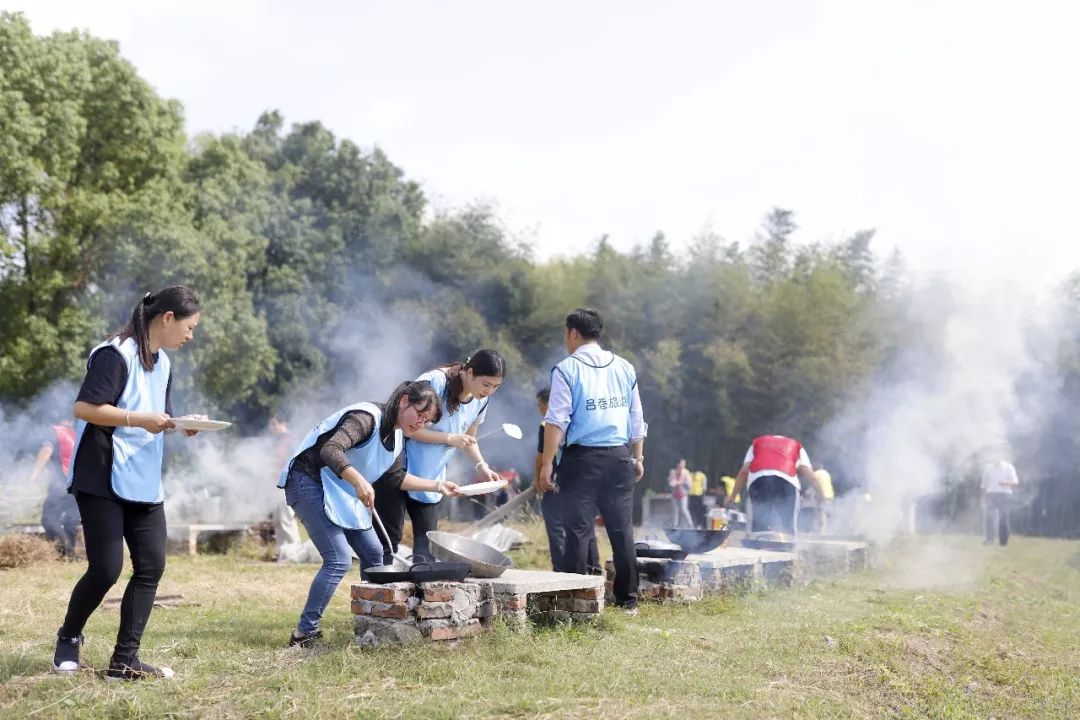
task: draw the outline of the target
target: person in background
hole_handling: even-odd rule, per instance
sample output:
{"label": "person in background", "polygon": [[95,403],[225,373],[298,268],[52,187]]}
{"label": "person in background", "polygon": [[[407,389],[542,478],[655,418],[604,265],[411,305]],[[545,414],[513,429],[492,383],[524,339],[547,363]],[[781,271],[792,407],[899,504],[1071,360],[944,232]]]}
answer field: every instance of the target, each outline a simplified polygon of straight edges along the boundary
{"label": "person in background", "polygon": [[721,481],[724,492],[724,500],[725,502],[730,499],[729,505],[741,502],[741,495],[732,495],[736,484],[736,479],[731,476],[725,475],[721,477]]}
{"label": "person in background", "polygon": [[[137,654],[166,562],[166,520],[162,479],[163,432],[174,429],[171,399],[171,362],[164,349],[178,349],[192,339],[201,316],[200,300],[187,286],[176,286],[145,295],[136,305],[129,323],[90,351],[85,377],[73,408],[78,421],[69,481],[82,518],[88,567],[73,589],[63,624],[58,633],[52,669],[63,675],[77,672],[85,624],[118,579],[123,568],[125,543],[134,568],[121,601],[117,639],[105,679],[124,680],[170,677],[174,672],[142,661]],[[197,432],[185,429],[182,434],[190,437]]]}
{"label": "person in background", "polygon": [[704,500],[707,492],[707,477],[705,473],[699,470],[691,473],[691,481],[688,493],[688,508],[695,528],[704,528],[706,525],[706,508]]}
{"label": "person in background", "polygon": [[[282,554],[282,548],[287,545],[301,542],[301,537],[295,513],[282,496],[272,515],[272,520],[274,525],[275,541],[279,558]],[[289,460],[299,439],[295,434],[290,431],[284,418],[275,412],[268,421],[268,430],[273,438],[274,448],[275,468],[280,468]]]}
{"label": "person in background", "polygon": [[562,503],[561,514],[566,532],[565,569],[577,573],[587,572],[589,540],[594,536],[597,510],[602,518],[612,547],[615,576],[613,584],[614,604],[630,614],[637,614],[638,576],[632,522],[634,484],[644,476],[643,449],[647,428],[643,416],[635,369],[629,362],[599,346],[604,321],[595,310],[580,307],[565,318],[564,343],[569,355],[553,368],[549,406],[545,419],[544,449],[538,487],[545,492],[555,489],[555,458],[558,453],[558,484]]}
{"label": "person in background", "polygon": [[813,472],[821,488],[820,496],[815,490],[813,500],[816,511],[816,515],[813,530],[819,533],[825,532],[828,527],[828,520],[827,507],[833,500],[835,496],[831,473],[823,468],[818,468]]}
{"label": "person in background", "polygon": [[983,464],[981,471],[981,488],[983,492],[983,500],[985,535],[984,545],[993,545],[996,525],[998,538],[1001,546],[1007,545],[1010,533],[1009,515],[1013,491],[1020,483],[1014,466],[1006,460],[1000,459]]}
{"label": "person in background", "polygon": [[386,403],[363,402],[344,407],[322,421],[303,439],[282,470],[278,483],[324,561],[310,586],[308,597],[288,644],[311,648],[321,636],[319,621],[352,562],[352,550],[360,559],[361,571],[383,563],[383,545],[372,525],[371,509],[375,502],[375,488],[384,483],[400,489],[456,495],[457,486],[452,482],[419,478],[407,473],[401,462],[404,432],[415,432],[430,422],[438,422],[442,411],[438,394],[427,381],[407,381],[397,386]]}
{"label": "person in background", "polygon": [[[534,487],[541,500],[541,510],[547,534],[553,570],[557,572],[567,572],[565,557],[566,531],[562,519],[560,504],[561,497],[558,490],[558,478],[554,478],[555,490],[546,492],[539,488],[539,481],[543,460],[545,427],[544,418],[548,411],[550,388],[545,387],[536,394],[537,406],[541,419],[538,430],[538,437],[535,464]],[[600,563],[594,523],[593,533],[589,545],[586,564],[588,574],[602,574]]]}
{"label": "person in background", "polygon": [[[457,450],[463,450],[482,482],[501,480],[500,476],[488,466],[481,454],[476,438],[479,427],[485,420],[489,399],[500,387],[506,374],[506,361],[499,352],[491,349],[480,349],[464,360],[434,369],[419,376],[416,380],[429,382],[439,395],[443,413],[436,423],[408,433],[405,443],[405,464],[409,473],[421,478],[437,480],[446,478],[448,462]],[[442,494],[418,491],[403,491],[388,484],[376,488],[376,507],[385,526],[391,545],[384,548],[384,562],[389,565],[402,537],[406,513],[411,521],[413,533],[413,555],[418,560],[432,560],[426,532],[437,530]]]}
{"label": "person in background", "polygon": [[[47,491],[40,522],[48,539],[56,543],[63,557],[70,558],[74,556],[76,536],[81,520],[76,500],[67,490],[67,478],[76,437],[74,424],[70,418],[65,418],[51,426],[50,437],[44,441],[35,459],[28,485],[33,486],[44,471],[48,479]],[[50,466],[49,461],[54,458],[56,462]]]}
{"label": "person in background", "polygon": [[801,480],[811,485],[821,498],[824,494],[805,450],[797,440],[779,435],[767,435],[754,438],[736,478],[736,483],[724,506],[729,508],[733,501],[731,495],[737,496],[745,486],[749,495],[750,532],[777,531],[792,535],[796,533],[800,502]]}
{"label": "person in background", "polygon": [[673,516],[673,527],[677,528],[682,527],[684,519],[687,527],[694,528],[694,522],[689,512],[688,501],[688,493],[691,482],[691,476],[686,467],[686,459],[680,459],[675,467],[669,472],[668,484],[671,489],[671,493]]}

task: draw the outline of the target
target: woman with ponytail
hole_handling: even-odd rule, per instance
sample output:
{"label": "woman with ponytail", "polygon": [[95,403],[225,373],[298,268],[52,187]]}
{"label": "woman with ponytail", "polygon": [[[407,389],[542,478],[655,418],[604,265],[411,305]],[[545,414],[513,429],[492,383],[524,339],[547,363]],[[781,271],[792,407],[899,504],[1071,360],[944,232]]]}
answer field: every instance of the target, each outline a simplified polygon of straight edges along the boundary
{"label": "woman with ponytail", "polygon": [[[105,679],[126,680],[172,676],[172,671],[145,663],[137,657],[141,639],[155,600],[157,586],[165,567],[166,527],[162,479],[163,432],[173,429],[170,361],[164,350],[176,350],[191,340],[200,318],[200,302],[193,289],[178,285],[145,295],[136,305],[129,323],[90,351],[86,374],[73,409],[78,421],[68,483],[82,517],[88,568],[72,591],[64,623],[58,634],[52,669],[61,674],[74,674],[78,669],[83,627],[121,573],[125,541],[132,559],[133,571],[120,604],[119,632]],[[196,431],[183,431],[189,437]]]}
{"label": "woman with ponytail", "polygon": [[382,564],[382,546],[372,526],[371,508],[378,488],[389,487],[395,491],[425,491],[439,496],[456,494],[457,486],[450,482],[419,478],[407,473],[401,462],[404,433],[412,434],[430,422],[437,422],[443,414],[438,394],[429,382],[407,381],[398,386],[386,403],[361,402],[341,409],[325,419],[309,432],[282,471],[277,487],[284,488],[286,501],[301,520],[324,562],[309,587],[309,597],[288,645],[312,646],[321,635],[319,623],[336,589],[352,563],[352,550],[360,558],[361,574],[366,568]]}
{"label": "woman with ponytail", "polygon": [[[478,473],[490,480],[500,480],[499,476],[485,464],[476,440],[477,430],[485,418],[488,398],[497,391],[505,377],[505,360],[498,351],[482,348],[465,360],[435,369],[421,375],[418,380],[429,382],[438,393],[446,412],[431,425],[407,434],[405,445],[406,466],[412,475],[440,481],[446,478],[446,467],[454,451],[463,450]],[[405,513],[409,515],[412,524],[414,540],[413,555],[417,560],[430,560],[429,547],[426,532],[437,529],[441,496],[434,493],[415,491],[405,492],[381,485],[376,491],[376,507],[386,527],[392,547],[383,547],[385,561],[389,562],[402,536]]]}

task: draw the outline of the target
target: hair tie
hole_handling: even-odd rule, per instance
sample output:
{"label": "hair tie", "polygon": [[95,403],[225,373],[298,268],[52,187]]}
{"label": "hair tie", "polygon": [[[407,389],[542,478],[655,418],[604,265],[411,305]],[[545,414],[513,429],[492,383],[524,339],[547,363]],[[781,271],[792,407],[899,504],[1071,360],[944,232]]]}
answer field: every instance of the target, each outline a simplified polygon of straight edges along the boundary
{"label": "hair tie", "polygon": [[463,367],[468,368],[471,360],[471,356],[467,356],[464,361],[463,366]]}
{"label": "hair tie", "polygon": [[152,293],[148,291],[143,297],[142,302],[147,305],[152,304],[153,300]]}

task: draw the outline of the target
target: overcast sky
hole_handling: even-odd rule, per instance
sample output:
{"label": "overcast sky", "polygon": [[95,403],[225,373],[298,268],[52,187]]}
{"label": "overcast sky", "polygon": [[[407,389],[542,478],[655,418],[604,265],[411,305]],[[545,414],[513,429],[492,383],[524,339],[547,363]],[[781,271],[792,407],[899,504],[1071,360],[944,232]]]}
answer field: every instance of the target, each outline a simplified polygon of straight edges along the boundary
{"label": "overcast sky", "polygon": [[860,228],[877,228],[880,254],[898,246],[917,267],[996,275],[1002,268],[1039,285],[1080,267],[1080,237],[1071,211],[1080,195],[1079,3],[1001,2],[534,2],[372,2],[205,0],[7,0],[2,6],[27,13],[37,34],[77,27],[120,42],[121,51],[161,93],[184,103],[189,133],[250,128],[263,109],[279,108],[289,122],[320,120],[337,134],[365,146],[379,145],[424,188],[437,207],[452,207],[477,199],[493,201],[511,233],[531,239],[539,257],[580,252],[606,232],[623,249],[663,229],[676,249],[707,225],[729,240],[747,240],[770,206],[796,210],[800,241],[837,238]]}

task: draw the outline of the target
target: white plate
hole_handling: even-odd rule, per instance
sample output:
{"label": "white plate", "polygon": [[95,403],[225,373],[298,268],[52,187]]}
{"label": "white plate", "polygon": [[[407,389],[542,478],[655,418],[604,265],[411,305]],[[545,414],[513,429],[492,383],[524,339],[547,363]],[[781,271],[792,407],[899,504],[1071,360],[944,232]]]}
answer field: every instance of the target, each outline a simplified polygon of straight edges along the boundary
{"label": "white plate", "polygon": [[215,431],[230,427],[232,423],[224,421],[209,420],[177,417],[171,419],[176,428],[186,430]]}
{"label": "white plate", "polygon": [[458,491],[459,494],[469,496],[487,494],[498,490],[507,486],[508,482],[504,479],[499,481],[488,481],[466,485],[459,486]]}

